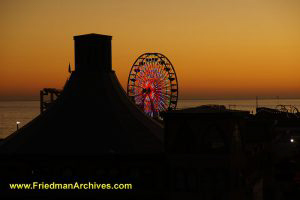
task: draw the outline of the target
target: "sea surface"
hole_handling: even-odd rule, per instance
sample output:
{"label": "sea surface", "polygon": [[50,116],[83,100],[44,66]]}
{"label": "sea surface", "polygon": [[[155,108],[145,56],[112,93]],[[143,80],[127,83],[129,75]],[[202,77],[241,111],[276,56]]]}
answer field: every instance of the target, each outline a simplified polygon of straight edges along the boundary
{"label": "sea surface", "polygon": [[[17,127],[16,121],[20,122],[19,127],[22,127],[40,114],[39,101],[0,101],[0,138],[4,138],[16,131]],[[249,99],[245,100],[179,100],[177,107],[178,109],[194,107],[204,105],[210,104],[219,105],[223,105],[230,109],[246,110],[255,113],[256,103],[256,99]],[[292,105],[296,107],[300,110],[300,99],[258,99],[258,107],[265,107],[274,108],[280,104],[288,105]]]}

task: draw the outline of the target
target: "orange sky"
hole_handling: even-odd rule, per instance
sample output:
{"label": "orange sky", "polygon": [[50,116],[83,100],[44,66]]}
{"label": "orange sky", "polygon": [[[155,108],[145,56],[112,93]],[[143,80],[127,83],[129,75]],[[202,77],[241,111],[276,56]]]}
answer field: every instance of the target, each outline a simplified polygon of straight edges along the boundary
{"label": "orange sky", "polygon": [[122,85],[126,88],[127,78],[132,64],[139,55],[146,52],[159,52],[167,56],[174,65],[179,81],[180,99],[201,98],[250,98],[257,95],[266,97],[278,96],[282,98],[295,97],[300,97],[300,0],[294,0],[195,0],[149,1],[135,0],[104,1],[48,0],[0,0],[0,99],[25,99],[38,98],[40,88],[48,87],[62,88],[68,76],[67,69],[69,60],[74,67],[73,35],[95,33],[112,35],[113,67]]}

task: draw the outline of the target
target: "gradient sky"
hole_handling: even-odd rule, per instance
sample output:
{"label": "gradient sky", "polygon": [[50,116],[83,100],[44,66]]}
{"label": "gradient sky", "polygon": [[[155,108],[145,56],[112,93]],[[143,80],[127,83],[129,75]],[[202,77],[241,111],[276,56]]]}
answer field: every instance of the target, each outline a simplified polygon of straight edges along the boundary
{"label": "gradient sky", "polygon": [[74,51],[73,36],[79,34],[96,33],[112,35],[113,67],[122,85],[126,88],[128,74],[132,64],[139,55],[146,52],[159,52],[167,56],[174,65],[178,78],[181,99],[202,98],[251,98],[257,95],[267,97],[280,96],[281,98],[300,97],[300,0],[194,0],[174,0],[170,1],[156,0],[149,1],[137,0],[118,0],[98,1],[84,0],[80,1],[72,0],[0,0],[0,99],[37,99],[41,88],[47,87],[62,88],[68,76],[67,70],[69,61],[74,68]]}

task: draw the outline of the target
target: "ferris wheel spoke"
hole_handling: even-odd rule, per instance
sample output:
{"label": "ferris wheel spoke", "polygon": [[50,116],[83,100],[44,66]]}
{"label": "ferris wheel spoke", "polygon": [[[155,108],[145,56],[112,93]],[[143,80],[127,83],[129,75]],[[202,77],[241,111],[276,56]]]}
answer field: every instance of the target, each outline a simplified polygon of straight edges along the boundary
{"label": "ferris wheel spoke", "polygon": [[167,86],[161,88],[161,89],[170,88],[171,88],[171,85],[167,85]]}
{"label": "ferris wheel spoke", "polygon": [[[168,72],[167,72],[163,69],[167,66],[166,65],[160,64],[161,68],[160,66],[160,69],[163,70],[164,74],[168,74]],[[162,59],[160,60],[164,62],[166,62],[162,60]]]}
{"label": "ferris wheel spoke", "polygon": [[165,109],[169,106],[163,101],[161,103],[161,107]]}
{"label": "ferris wheel spoke", "polygon": [[157,70],[157,71],[160,77],[162,77],[160,76],[164,74],[160,65],[156,65],[157,67],[156,66]]}
{"label": "ferris wheel spoke", "polygon": [[163,80],[168,80],[169,76],[169,75],[168,71],[167,74],[166,72],[163,78]]}
{"label": "ferris wheel spoke", "polygon": [[[154,109],[152,109],[152,104],[151,99],[150,97],[148,101],[145,97],[144,102],[144,107],[145,105],[147,110],[147,107],[150,109],[149,110],[150,112]],[[149,107],[149,103],[150,105],[150,107]]]}
{"label": "ferris wheel spoke", "polygon": [[164,69],[164,67],[165,66],[161,65],[160,70],[161,70],[163,75],[164,75],[165,78],[166,76],[167,74],[168,76],[168,71],[167,73]]}
{"label": "ferris wheel spoke", "polygon": [[137,94],[130,97],[144,96],[144,94],[143,93],[139,93],[141,94]]}
{"label": "ferris wheel spoke", "polygon": [[158,81],[161,82],[165,82],[163,81],[168,80],[166,75],[163,75],[165,76]]}
{"label": "ferris wheel spoke", "polygon": [[130,85],[128,86],[132,89],[130,90],[134,90],[135,87],[141,87],[137,85]]}
{"label": "ferris wheel spoke", "polygon": [[160,93],[165,96],[170,96],[170,94],[164,93]]}
{"label": "ferris wheel spoke", "polygon": [[168,107],[168,105],[164,103],[163,103],[161,107],[164,109],[167,109]]}
{"label": "ferris wheel spoke", "polygon": [[161,96],[161,98],[159,99],[163,100],[162,103],[165,101],[169,100],[168,99],[167,97]]}
{"label": "ferris wheel spoke", "polygon": [[166,102],[170,100],[169,98],[161,98],[162,102]]}
{"label": "ferris wheel spoke", "polygon": [[138,76],[138,80],[137,78],[138,82],[141,82],[142,84],[146,82],[145,81],[142,77]]}
{"label": "ferris wheel spoke", "polygon": [[142,77],[138,75],[135,76],[139,78],[139,80],[142,80]]}
{"label": "ferris wheel spoke", "polygon": [[167,95],[170,96],[171,94],[171,92],[169,93],[162,92],[163,95]]}
{"label": "ferris wheel spoke", "polygon": [[141,88],[143,89],[144,88],[138,85],[131,85],[129,86]]}
{"label": "ferris wheel spoke", "polygon": [[147,68],[144,64],[141,68],[140,74],[144,74],[146,69],[147,69]]}
{"label": "ferris wheel spoke", "polygon": [[152,111],[155,112],[156,110],[154,105],[155,105],[151,99],[150,97],[151,107]]}
{"label": "ferris wheel spoke", "polygon": [[161,97],[160,100],[161,104],[165,104],[165,102],[169,100],[169,98]]}

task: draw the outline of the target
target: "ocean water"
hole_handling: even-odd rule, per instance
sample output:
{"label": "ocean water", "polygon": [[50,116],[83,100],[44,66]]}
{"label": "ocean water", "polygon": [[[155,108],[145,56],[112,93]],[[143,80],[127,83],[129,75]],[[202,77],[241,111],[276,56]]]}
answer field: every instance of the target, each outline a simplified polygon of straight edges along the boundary
{"label": "ocean water", "polygon": [[19,127],[22,127],[33,119],[40,114],[40,107],[39,109],[40,104],[39,101],[0,101],[0,138],[4,138],[12,133],[17,130],[17,126],[16,122],[18,121],[20,122]]}
{"label": "ocean water", "polygon": [[[16,131],[17,127],[16,122],[18,121],[20,122],[19,127],[22,127],[40,114],[39,105],[40,107],[39,101],[0,101],[0,138],[4,138]],[[256,99],[250,99],[246,100],[179,100],[177,107],[178,109],[194,107],[208,104],[223,105],[230,109],[246,110],[255,113],[256,103]],[[300,110],[300,99],[259,99],[258,104],[259,107],[264,107],[275,108],[279,104],[288,105],[292,105],[296,107]]]}

